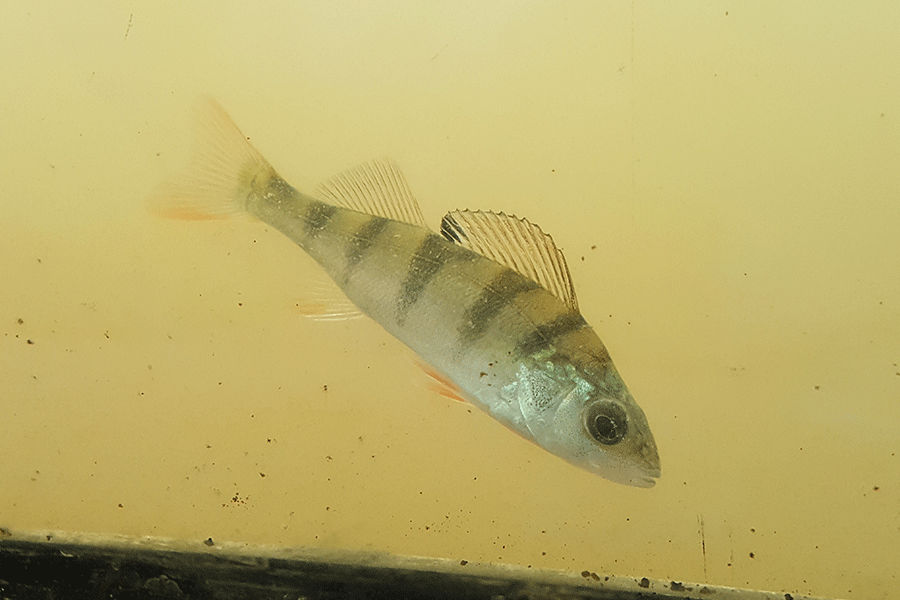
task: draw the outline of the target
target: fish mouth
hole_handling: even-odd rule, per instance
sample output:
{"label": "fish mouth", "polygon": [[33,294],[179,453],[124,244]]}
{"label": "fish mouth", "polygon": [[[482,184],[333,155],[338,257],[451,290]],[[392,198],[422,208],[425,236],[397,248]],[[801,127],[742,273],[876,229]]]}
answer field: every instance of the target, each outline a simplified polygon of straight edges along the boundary
{"label": "fish mouth", "polygon": [[657,479],[660,475],[659,470],[653,475],[646,475],[632,480],[635,487],[648,488],[655,486]]}
{"label": "fish mouth", "polygon": [[586,469],[609,480],[621,484],[641,488],[649,488],[654,487],[661,474],[660,468],[648,468],[643,466],[631,465],[610,469],[608,465],[591,464],[592,468]]}
{"label": "fish mouth", "polygon": [[646,488],[654,487],[661,475],[661,470],[657,461],[655,465],[642,465],[632,469],[627,483],[635,487]]}

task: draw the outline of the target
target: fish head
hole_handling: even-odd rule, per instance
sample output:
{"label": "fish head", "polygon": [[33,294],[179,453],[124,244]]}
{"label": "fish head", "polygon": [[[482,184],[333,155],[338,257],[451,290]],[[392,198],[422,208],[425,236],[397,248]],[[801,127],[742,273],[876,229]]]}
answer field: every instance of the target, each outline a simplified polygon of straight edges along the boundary
{"label": "fish head", "polygon": [[612,365],[601,375],[575,368],[572,364],[553,360],[539,360],[519,367],[516,389],[517,400],[529,432],[536,443],[574,465],[615,482],[636,487],[652,487],[661,473],[657,447],[644,413],[634,400]]}

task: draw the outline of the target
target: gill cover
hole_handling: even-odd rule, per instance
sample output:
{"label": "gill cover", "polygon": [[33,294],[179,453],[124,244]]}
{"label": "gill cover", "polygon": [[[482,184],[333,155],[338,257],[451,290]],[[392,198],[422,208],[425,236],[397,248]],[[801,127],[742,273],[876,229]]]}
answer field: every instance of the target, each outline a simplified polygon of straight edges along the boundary
{"label": "gill cover", "polygon": [[515,390],[516,401],[528,431],[536,443],[574,465],[617,482],[638,487],[651,487],[660,474],[658,452],[644,414],[631,397],[618,375],[611,376],[618,384],[611,387],[607,381],[581,372],[566,361],[540,359],[520,364]]}

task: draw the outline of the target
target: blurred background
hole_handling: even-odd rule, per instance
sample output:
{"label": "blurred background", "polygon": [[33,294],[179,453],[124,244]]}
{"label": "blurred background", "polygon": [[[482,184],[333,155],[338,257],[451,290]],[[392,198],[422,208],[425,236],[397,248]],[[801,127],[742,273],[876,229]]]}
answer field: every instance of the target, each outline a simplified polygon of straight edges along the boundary
{"label": "blurred background", "polygon": [[[850,598],[886,598],[896,588],[900,538],[900,47],[897,3],[563,2],[111,2],[0,3],[0,525],[13,531],[50,530],[369,550]],[[477,410],[426,392],[408,351],[371,321],[311,322],[293,309],[318,268],[287,238],[248,218],[202,223],[160,221],[146,212],[146,197],[190,162],[192,106],[205,94],[216,98],[278,171],[301,191],[361,161],[388,155],[401,165],[431,225],[452,209],[503,210],[538,223],[566,251],[583,314],[604,341],[656,434],[664,474],[653,490],[626,488],[581,471],[517,437]]]}

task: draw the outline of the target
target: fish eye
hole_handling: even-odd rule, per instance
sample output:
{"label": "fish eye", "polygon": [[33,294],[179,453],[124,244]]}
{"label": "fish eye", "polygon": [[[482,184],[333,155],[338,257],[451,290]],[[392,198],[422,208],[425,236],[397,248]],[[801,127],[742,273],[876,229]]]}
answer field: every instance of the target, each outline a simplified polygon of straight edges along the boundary
{"label": "fish eye", "polygon": [[584,420],[585,426],[590,435],[598,442],[604,445],[613,445],[619,443],[624,437],[627,431],[627,416],[624,410],[619,404],[608,401],[601,401],[593,404],[584,411]]}

